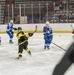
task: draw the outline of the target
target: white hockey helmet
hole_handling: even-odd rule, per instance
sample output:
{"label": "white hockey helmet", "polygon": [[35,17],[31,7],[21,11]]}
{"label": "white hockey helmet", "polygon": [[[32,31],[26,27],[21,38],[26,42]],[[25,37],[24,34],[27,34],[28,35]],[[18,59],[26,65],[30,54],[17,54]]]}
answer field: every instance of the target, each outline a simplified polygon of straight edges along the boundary
{"label": "white hockey helmet", "polygon": [[46,25],[49,25],[49,21],[46,21]]}
{"label": "white hockey helmet", "polygon": [[10,20],[10,23],[13,23],[13,20]]}

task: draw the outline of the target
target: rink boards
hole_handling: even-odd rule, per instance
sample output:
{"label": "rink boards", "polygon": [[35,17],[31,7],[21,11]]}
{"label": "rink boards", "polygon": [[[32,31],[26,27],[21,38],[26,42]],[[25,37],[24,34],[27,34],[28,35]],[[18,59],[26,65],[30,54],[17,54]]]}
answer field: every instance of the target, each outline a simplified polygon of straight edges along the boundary
{"label": "rink boards", "polygon": [[[72,31],[71,24],[73,28],[74,27],[74,23],[50,23],[50,25],[52,28],[54,33],[71,33]],[[15,24],[14,25],[15,28],[20,27],[22,27],[23,31],[28,32],[33,32],[35,30],[35,26],[37,25],[37,33],[41,33],[43,30],[43,26],[44,28],[45,24]],[[0,33],[6,33],[6,30],[7,24],[3,24],[5,25],[0,25]],[[16,32],[15,30],[14,32]]]}

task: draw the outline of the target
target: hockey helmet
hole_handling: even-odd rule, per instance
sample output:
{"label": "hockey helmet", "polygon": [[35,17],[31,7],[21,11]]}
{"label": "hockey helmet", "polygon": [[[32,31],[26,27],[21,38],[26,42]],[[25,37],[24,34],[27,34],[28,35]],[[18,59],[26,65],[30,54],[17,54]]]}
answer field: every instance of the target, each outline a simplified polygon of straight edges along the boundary
{"label": "hockey helmet", "polygon": [[13,23],[13,20],[10,20],[10,23]]}
{"label": "hockey helmet", "polygon": [[18,27],[18,30],[22,30],[22,28],[20,27]]}
{"label": "hockey helmet", "polygon": [[49,25],[49,21],[46,21],[46,25]]}

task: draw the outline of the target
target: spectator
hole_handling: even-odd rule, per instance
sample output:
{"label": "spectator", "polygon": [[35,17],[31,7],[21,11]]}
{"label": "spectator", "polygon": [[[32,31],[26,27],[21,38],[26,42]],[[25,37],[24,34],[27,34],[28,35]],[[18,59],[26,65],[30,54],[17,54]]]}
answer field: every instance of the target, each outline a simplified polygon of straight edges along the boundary
{"label": "spectator", "polygon": [[62,12],[58,17],[59,18],[59,22],[61,22],[62,19],[64,22],[65,16]]}
{"label": "spectator", "polygon": [[60,1],[59,9],[62,10],[63,10],[63,5]]}

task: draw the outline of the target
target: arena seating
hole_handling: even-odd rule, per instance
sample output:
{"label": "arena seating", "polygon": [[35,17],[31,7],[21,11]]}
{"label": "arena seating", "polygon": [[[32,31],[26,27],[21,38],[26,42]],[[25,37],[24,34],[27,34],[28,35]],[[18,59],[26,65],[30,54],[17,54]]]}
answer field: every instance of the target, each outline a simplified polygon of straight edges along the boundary
{"label": "arena seating", "polygon": [[[43,18],[45,18],[46,14],[46,8],[47,10],[46,5],[48,2],[48,8],[49,6],[52,2],[51,0],[50,1],[48,0],[20,0],[22,1],[18,0],[15,0],[15,9],[16,10],[19,10],[17,9],[16,8],[20,7],[19,6],[20,3],[22,5],[22,9],[23,8],[23,4],[25,4],[25,16],[26,14],[29,20],[30,19],[32,15],[32,9],[31,8],[33,3],[33,14],[34,20],[36,17],[36,23],[39,22],[38,18],[39,20],[38,14],[39,16],[39,3],[41,6],[40,5],[41,11],[40,9],[41,13],[41,19],[42,21],[40,22],[43,22]],[[16,11],[15,12],[16,16],[18,12]],[[22,16],[24,11],[24,10],[22,10]]]}
{"label": "arena seating", "polygon": [[[15,13],[14,11],[14,13],[15,19],[19,13],[19,4],[21,4],[21,9],[22,7],[21,11],[22,9],[21,16],[24,16],[24,11],[25,11],[25,15],[29,18],[27,19],[30,20],[33,16],[33,19],[36,21],[33,23],[39,23],[39,15],[41,19],[40,23],[41,21],[43,23],[47,20],[48,20],[52,23],[60,23],[58,22],[62,23],[66,23],[69,22],[70,23],[74,23],[74,0],[68,0],[68,3],[64,1],[67,1],[65,0],[61,0],[61,2],[57,0],[12,0],[9,2],[14,2],[9,5],[14,4],[15,5],[14,8]],[[0,24],[2,24],[7,20],[8,16],[8,8],[5,7],[7,7],[6,2],[6,0],[0,0]],[[11,10],[12,6],[10,6],[9,13],[10,13],[9,17],[12,18],[12,8]],[[47,2],[48,4],[48,14],[47,11]],[[40,13],[39,10],[39,3],[40,5]],[[61,3],[62,5],[63,8],[60,7]],[[32,3],[33,5],[33,10],[32,7]],[[54,7],[54,3],[55,1],[55,5]],[[27,22],[30,23],[29,21]],[[25,8],[25,10],[23,9]],[[24,6],[25,4],[25,7]]]}
{"label": "arena seating", "polygon": [[[42,4],[44,7],[43,8],[41,7],[42,8],[41,10],[43,10],[41,11],[41,14],[45,15],[43,17],[42,20],[44,22],[45,20],[47,20],[47,14],[45,10],[46,7],[45,5],[46,5],[47,2],[49,6],[48,7],[49,7],[49,10],[48,10],[48,19],[50,22],[65,22],[66,23],[66,22],[74,22],[74,14],[73,13],[74,13],[74,4],[73,4],[73,1],[70,1],[68,2],[68,6],[69,8],[67,8],[67,2],[66,3],[60,2],[60,1],[55,1],[55,8],[54,9],[53,2],[54,0],[52,1],[52,0],[49,1],[49,0],[15,0],[15,4],[18,8],[19,4],[25,4],[25,5],[28,5],[26,7],[31,7],[31,4],[33,4],[33,5],[37,5],[36,7],[36,9],[33,8],[34,10],[33,11],[35,12],[33,14],[38,14],[38,11],[39,9],[38,9],[38,5],[39,3]],[[32,12],[31,12],[31,8],[26,9],[26,12],[27,14],[26,15],[31,15]],[[63,6],[63,8],[60,7],[60,4],[62,3]],[[58,10],[55,10],[56,6]],[[60,18],[60,15],[61,15],[61,18]],[[63,0],[62,0],[63,1]],[[65,0],[64,1],[65,1]],[[30,5],[29,5],[30,4]],[[28,12],[29,11],[29,12]]]}
{"label": "arena seating", "polygon": [[0,24],[3,24],[4,22],[4,18],[5,12],[4,14],[5,10],[5,1],[7,0],[0,0]]}

